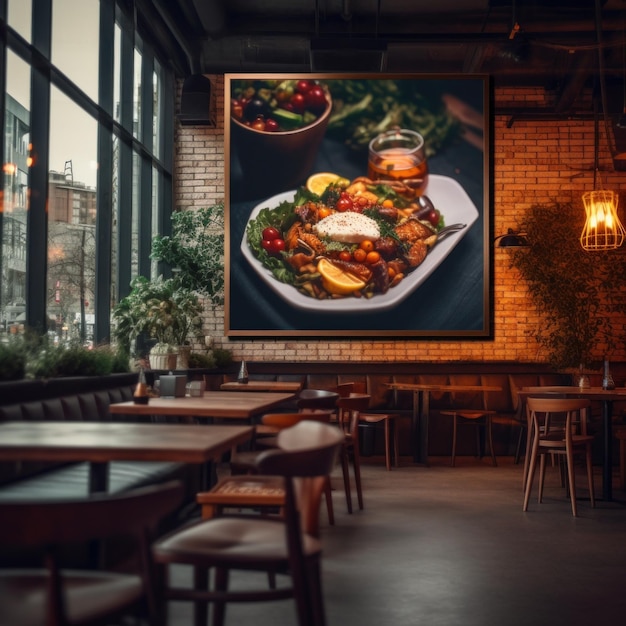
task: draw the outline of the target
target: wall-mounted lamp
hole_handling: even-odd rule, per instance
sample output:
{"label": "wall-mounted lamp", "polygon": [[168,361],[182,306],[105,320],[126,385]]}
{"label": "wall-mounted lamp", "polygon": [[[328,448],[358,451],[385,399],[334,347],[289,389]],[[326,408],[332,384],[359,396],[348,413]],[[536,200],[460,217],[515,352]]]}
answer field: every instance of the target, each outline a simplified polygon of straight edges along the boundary
{"label": "wall-mounted lamp", "polygon": [[506,234],[499,236],[494,239],[494,243],[497,243],[499,247],[528,247],[529,245],[528,241],[524,233],[514,231],[513,229],[509,228]]}

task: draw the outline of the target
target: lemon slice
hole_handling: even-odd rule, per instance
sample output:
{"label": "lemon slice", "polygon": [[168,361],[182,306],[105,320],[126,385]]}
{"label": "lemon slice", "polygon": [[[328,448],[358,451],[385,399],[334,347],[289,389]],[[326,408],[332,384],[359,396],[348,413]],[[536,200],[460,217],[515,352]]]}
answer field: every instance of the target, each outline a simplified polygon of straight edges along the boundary
{"label": "lemon slice", "polygon": [[318,195],[322,194],[331,183],[346,188],[349,184],[349,180],[336,174],[328,172],[321,172],[311,175],[307,180],[306,187],[309,191]]}
{"label": "lemon slice", "polygon": [[346,295],[364,288],[367,284],[362,279],[355,275],[347,272],[334,265],[326,259],[322,258],[317,265],[317,269],[322,278],[322,283],[325,289],[331,294]]}

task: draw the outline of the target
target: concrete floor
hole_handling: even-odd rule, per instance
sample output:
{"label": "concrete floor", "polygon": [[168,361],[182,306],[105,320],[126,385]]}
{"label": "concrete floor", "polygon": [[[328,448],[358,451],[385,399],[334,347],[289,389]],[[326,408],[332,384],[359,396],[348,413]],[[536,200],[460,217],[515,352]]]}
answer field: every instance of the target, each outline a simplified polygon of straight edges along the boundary
{"label": "concrete floor", "polygon": [[[461,457],[452,469],[447,458],[434,458],[429,467],[409,466],[407,457],[403,466],[390,472],[374,459],[366,459],[363,469],[365,509],[348,516],[339,473],[333,478],[336,525],[329,527],[324,509],[321,514],[324,545],[323,575],[328,626],[538,626],[623,624],[626,616],[626,494],[615,487],[613,503],[597,502],[595,510],[589,506],[582,467],[576,476],[581,499],[578,518],[572,518],[569,501],[559,483],[557,469],[549,468],[543,504],[532,498],[528,513],[522,512],[521,465],[514,465],[511,458],[499,458],[499,467],[492,467],[490,461]],[[227,611],[227,625],[284,626],[297,623],[292,600],[254,605],[230,605]],[[170,626],[192,625],[191,608],[182,602],[170,604]],[[182,567],[174,573],[180,581],[189,575]],[[595,493],[601,493],[599,467]],[[249,573],[241,584],[252,582]]]}

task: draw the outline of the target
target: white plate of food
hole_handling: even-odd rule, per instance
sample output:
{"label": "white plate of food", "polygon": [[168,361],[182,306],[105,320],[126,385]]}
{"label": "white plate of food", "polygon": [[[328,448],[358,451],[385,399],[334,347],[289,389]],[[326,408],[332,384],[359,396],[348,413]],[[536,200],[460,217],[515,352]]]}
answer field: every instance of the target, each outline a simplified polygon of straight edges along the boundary
{"label": "white plate of food", "polygon": [[[388,310],[398,305],[418,288],[440,265],[470,230],[479,217],[478,210],[462,186],[452,178],[431,174],[424,192],[444,217],[446,225],[461,223],[467,225],[437,242],[427,255],[424,261],[404,278],[400,283],[383,293],[378,293],[369,298],[349,296],[337,298],[317,299],[300,292],[295,286],[279,281],[261,262],[253,253],[247,241],[247,226],[241,244],[241,252],[261,280],[284,302],[298,309],[319,313],[334,313],[363,314]],[[295,196],[295,190],[278,194],[259,204],[251,212],[248,223],[256,218],[262,209],[278,207],[282,202],[292,202]]]}

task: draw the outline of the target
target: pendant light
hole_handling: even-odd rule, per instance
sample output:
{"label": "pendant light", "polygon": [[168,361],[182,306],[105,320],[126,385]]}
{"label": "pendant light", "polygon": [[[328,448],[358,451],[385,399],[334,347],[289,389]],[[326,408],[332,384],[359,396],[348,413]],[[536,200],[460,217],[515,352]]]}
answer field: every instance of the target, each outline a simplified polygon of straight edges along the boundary
{"label": "pendant light", "polygon": [[[626,233],[617,215],[618,195],[612,191],[597,189],[597,184],[599,141],[598,127],[599,123],[598,106],[594,100],[594,186],[593,191],[584,193],[582,197],[586,215],[586,220],[580,238],[580,243],[585,251],[601,251],[617,249],[622,245]],[[606,115],[606,102],[604,86],[604,74],[600,0],[595,0],[595,6],[596,28],[597,32],[600,87],[601,91],[604,115]]]}
{"label": "pendant light", "polygon": [[580,239],[583,249],[587,251],[598,251],[616,249],[622,245],[625,237],[625,231],[617,214],[617,210],[619,198],[616,192],[605,190],[597,190],[598,154],[598,116],[596,111],[594,122],[594,190],[583,194],[582,198],[586,215],[586,221]]}

